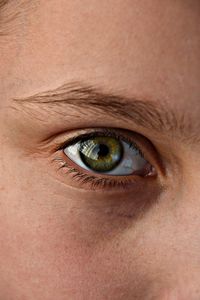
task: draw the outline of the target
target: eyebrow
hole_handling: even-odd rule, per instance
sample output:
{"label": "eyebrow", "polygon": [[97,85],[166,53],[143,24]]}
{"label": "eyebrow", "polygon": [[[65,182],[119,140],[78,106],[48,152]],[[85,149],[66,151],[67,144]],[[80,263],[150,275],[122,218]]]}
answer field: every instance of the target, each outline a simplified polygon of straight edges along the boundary
{"label": "eyebrow", "polygon": [[25,22],[28,18],[28,12],[32,12],[36,8],[38,4],[34,1],[27,1],[17,0],[13,1],[9,0],[0,0],[0,33],[1,43],[7,43],[7,39],[3,40],[11,35],[15,37],[19,34],[21,35],[24,29]]}
{"label": "eyebrow", "polygon": [[0,0],[0,8],[4,6],[4,5],[8,3],[8,0]]}
{"label": "eyebrow", "polygon": [[43,92],[24,98],[13,99],[15,103],[26,110],[31,111],[35,109],[43,114],[53,113],[68,116],[72,115],[70,108],[76,111],[76,114],[83,115],[88,111],[91,115],[99,114],[106,118],[110,117],[127,122],[136,124],[138,126],[161,133],[169,133],[191,143],[195,143],[199,142],[199,127],[193,127],[188,115],[178,113],[175,109],[173,110],[165,101],[153,101],[120,95],[116,94],[111,91],[104,92],[102,88],[84,84],[79,82],[70,82],[72,83],[65,84],[53,90]]}

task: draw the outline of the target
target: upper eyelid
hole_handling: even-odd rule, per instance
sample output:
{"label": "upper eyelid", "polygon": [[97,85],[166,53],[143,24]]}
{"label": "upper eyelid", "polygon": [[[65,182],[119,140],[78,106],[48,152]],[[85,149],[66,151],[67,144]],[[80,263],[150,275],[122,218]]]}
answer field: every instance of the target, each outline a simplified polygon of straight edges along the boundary
{"label": "upper eyelid", "polygon": [[57,151],[62,150],[66,147],[68,147],[75,144],[81,140],[82,139],[87,138],[91,138],[95,136],[108,136],[113,137],[126,142],[129,143],[130,147],[135,147],[139,152],[142,157],[144,157],[144,154],[140,147],[134,140],[134,138],[128,137],[124,134],[117,132],[117,129],[107,128],[102,128],[101,130],[99,129],[94,129],[90,132],[83,134],[78,135],[69,139],[60,145],[56,148]]}

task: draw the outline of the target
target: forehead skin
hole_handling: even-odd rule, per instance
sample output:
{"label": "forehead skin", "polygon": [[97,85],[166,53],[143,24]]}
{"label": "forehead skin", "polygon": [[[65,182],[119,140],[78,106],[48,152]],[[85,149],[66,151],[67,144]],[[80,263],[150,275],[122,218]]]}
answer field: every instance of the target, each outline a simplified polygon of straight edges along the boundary
{"label": "forehead skin", "polygon": [[[193,157],[188,150],[184,152],[185,174],[180,176],[184,186],[177,190],[179,183],[173,178],[173,191],[137,226],[130,225],[128,229],[122,222],[114,219],[112,240],[109,235],[110,220],[91,214],[82,207],[77,213],[72,204],[76,196],[48,175],[48,169],[45,174],[39,161],[25,158],[10,142],[12,134],[21,141],[26,128],[20,128],[20,136],[17,129],[11,133],[9,127],[12,122],[13,114],[9,107],[13,98],[21,98],[54,88],[71,81],[81,81],[131,96],[133,95],[157,103],[167,103],[173,109],[185,112],[196,125],[200,129],[200,83],[200,4],[199,0],[150,0],[75,0],[71,1],[61,0],[38,1],[27,8],[27,1],[17,1],[16,11],[20,7],[19,14],[8,20],[7,16],[12,12],[12,1],[2,11],[0,47],[0,129],[4,134],[0,135],[1,168],[0,179],[0,191],[2,199],[0,215],[2,249],[0,255],[0,265],[3,270],[0,290],[9,290],[6,278],[15,286],[11,292],[14,296],[18,288],[26,294],[37,291],[41,298],[66,300],[66,292],[70,299],[95,299],[99,300],[106,299],[137,299],[168,299],[168,286],[173,289],[176,282],[180,279],[180,300],[190,299],[193,283],[198,293],[199,283],[199,256],[200,238],[198,237],[200,208],[198,204],[199,186],[199,145]],[[161,138],[165,145],[164,154],[173,152],[165,139]],[[104,118],[99,121],[99,126],[106,123],[108,127],[113,124]],[[91,116],[91,123],[96,121],[95,116]],[[98,243],[94,245],[94,232]],[[119,125],[116,119],[113,127]],[[15,248],[19,258],[16,259]],[[181,282],[183,274],[185,282]],[[179,145],[173,148],[175,152]],[[21,270],[20,276],[16,275]]]}
{"label": "forehead skin", "polygon": [[[12,34],[6,45],[2,45],[1,67],[5,65],[1,80],[4,89],[8,85],[15,90],[10,93],[20,95],[36,92],[46,88],[50,89],[67,81],[80,79],[118,90],[125,90],[128,95],[146,96],[151,99],[161,99],[171,101],[172,105],[178,103],[187,107],[187,102],[195,104],[199,99],[200,56],[199,51],[199,39],[200,33],[199,18],[200,8],[199,1],[152,1],[86,1],[51,1],[37,1],[32,10],[21,12],[21,34],[17,39]],[[10,55],[11,59],[4,60]],[[16,87],[16,77],[18,83]]]}

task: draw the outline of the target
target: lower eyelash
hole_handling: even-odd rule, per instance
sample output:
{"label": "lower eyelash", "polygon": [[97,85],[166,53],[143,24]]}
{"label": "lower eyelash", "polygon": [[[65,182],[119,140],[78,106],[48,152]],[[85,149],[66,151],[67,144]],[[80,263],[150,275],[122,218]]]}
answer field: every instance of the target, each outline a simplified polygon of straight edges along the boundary
{"label": "lower eyelash", "polygon": [[119,188],[126,189],[128,185],[132,183],[137,182],[137,180],[132,178],[132,179],[117,180],[104,177],[98,178],[92,175],[90,175],[83,173],[67,164],[62,158],[56,158],[52,160],[58,162],[62,165],[59,166],[58,171],[62,169],[65,170],[66,175],[67,174],[72,174],[72,178],[78,182],[82,184],[90,184],[90,188],[93,189],[99,188],[99,187],[103,189]]}

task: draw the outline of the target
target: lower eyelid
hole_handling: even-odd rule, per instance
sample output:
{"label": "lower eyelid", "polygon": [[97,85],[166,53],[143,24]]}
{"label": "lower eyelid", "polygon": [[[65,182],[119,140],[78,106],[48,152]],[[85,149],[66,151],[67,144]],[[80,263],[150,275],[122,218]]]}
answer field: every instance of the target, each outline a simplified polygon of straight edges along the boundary
{"label": "lower eyelid", "polygon": [[[57,151],[52,154],[49,161],[51,164],[52,175],[57,181],[63,196],[66,192],[66,199],[70,196],[74,201],[78,201],[84,211],[84,215],[88,215],[89,219],[91,211],[93,216],[101,218],[104,222],[108,222],[108,226],[117,226],[119,229],[119,223],[121,219],[124,225],[130,222],[136,221],[141,218],[153,208],[155,203],[159,201],[163,189],[158,180],[157,181],[157,176],[153,177],[141,178],[138,176],[128,176],[125,178],[119,177],[117,181],[111,182],[105,185],[104,184],[99,186],[89,183],[84,184],[79,181],[73,179],[72,173],[68,173],[69,169],[73,167],[69,160],[64,159],[62,151]],[[120,180],[124,179],[124,184],[120,185]],[[66,166],[62,168],[62,164],[66,164]],[[105,176],[107,180],[111,177]]]}
{"label": "lower eyelid", "polygon": [[62,156],[65,154],[60,154],[60,156],[57,155],[53,160],[54,163],[56,163],[56,170],[70,186],[73,186],[81,189],[92,190],[113,190],[111,189],[120,190],[127,190],[131,189],[136,185],[141,185],[145,181],[150,181],[155,182],[157,175],[156,173],[151,176],[145,178],[136,175],[120,176],[114,176],[104,175],[96,173],[92,173],[84,169],[84,170],[80,167],[74,165],[72,161],[68,158]]}
{"label": "lower eyelid", "polygon": [[[86,215],[88,211],[93,211],[93,215],[103,218],[109,222],[112,220],[112,223],[116,219],[117,222],[119,222],[119,218],[126,219],[130,222],[135,221],[143,216],[158,200],[162,191],[162,187],[156,182],[155,178],[148,178],[144,179],[138,178],[134,180],[133,177],[129,185],[123,186],[116,186],[113,188],[107,187],[92,188],[91,183],[80,185],[78,181],[72,181],[70,178],[70,174],[66,174],[66,170],[61,168],[57,173],[58,179],[60,181],[66,185],[66,190],[64,189],[63,192],[66,191],[66,196],[70,194],[73,199],[77,199],[82,201],[81,207],[84,207]],[[60,157],[55,157],[52,161],[55,165],[56,170],[58,170],[58,161],[60,161]],[[59,174],[60,172],[64,174]]]}

